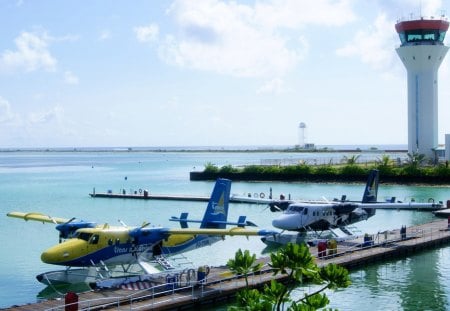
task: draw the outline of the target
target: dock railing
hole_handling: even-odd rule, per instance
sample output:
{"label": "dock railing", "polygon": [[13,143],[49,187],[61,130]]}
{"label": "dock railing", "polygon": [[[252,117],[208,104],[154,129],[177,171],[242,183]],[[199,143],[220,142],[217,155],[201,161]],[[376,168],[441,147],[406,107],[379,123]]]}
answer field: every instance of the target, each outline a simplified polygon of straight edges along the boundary
{"label": "dock railing", "polygon": [[[47,309],[44,311],[54,311],[65,310],[66,308],[76,304],[80,310],[94,310],[106,308],[112,308],[123,309],[125,304],[126,309],[133,310],[158,307],[158,305],[171,303],[177,300],[191,300],[206,296],[214,293],[221,292],[232,287],[239,287],[240,283],[245,284],[244,275],[235,275],[228,277],[206,282],[205,280],[192,282],[188,285],[180,286],[179,282],[173,282],[154,286],[148,289],[140,290],[126,296],[105,297],[87,300],[81,300],[77,302],[58,306]],[[267,267],[259,272],[248,274],[249,285],[253,286],[261,283],[265,280],[270,280],[273,276],[268,273],[273,271]],[[161,299],[161,297],[166,297],[166,299]]]}
{"label": "dock railing", "polygon": [[[394,248],[412,245],[425,244],[431,241],[438,241],[444,238],[450,237],[450,229],[443,226],[442,227],[420,228],[422,227],[412,228],[407,228],[402,234],[401,230],[396,230],[379,233],[372,235],[372,240],[368,241],[363,241],[363,236],[357,237],[351,242],[339,244],[335,250],[327,249],[326,254],[322,253],[319,257],[319,253],[317,249],[311,249],[311,253],[319,260],[325,263],[334,258],[346,255],[347,258],[367,256],[368,251],[379,252],[378,248]],[[363,250],[366,251],[365,253],[359,251]]]}

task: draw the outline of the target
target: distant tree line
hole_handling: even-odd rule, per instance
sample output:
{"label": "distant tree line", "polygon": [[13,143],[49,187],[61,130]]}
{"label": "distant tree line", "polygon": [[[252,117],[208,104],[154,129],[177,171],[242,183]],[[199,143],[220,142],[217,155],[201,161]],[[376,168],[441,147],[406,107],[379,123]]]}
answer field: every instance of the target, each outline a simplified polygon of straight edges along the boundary
{"label": "distant tree line", "polygon": [[335,164],[311,165],[305,162],[300,162],[294,165],[250,165],[243,167],[235,167],[231,165],[227,165],[219,167],[212,163],[206,163],[203,172],[190,172],[190,180],[214,180],[218,178],[226,178],[237,181],[302,181],[325,182],[365,182],[368,174],[371,169],[378,169],[380,172],[380,182],[405,183],[442,184],[450,184],[450,170],[448,166],[448,162],[431,165],[425,163],[426,159],[424,155],[418,154],[408,154],[407,160],[399,164],[394,161],[387,155],[383,155],[375,161],[362,164],[358,163],[359,155],[344,157],[344,164]]}

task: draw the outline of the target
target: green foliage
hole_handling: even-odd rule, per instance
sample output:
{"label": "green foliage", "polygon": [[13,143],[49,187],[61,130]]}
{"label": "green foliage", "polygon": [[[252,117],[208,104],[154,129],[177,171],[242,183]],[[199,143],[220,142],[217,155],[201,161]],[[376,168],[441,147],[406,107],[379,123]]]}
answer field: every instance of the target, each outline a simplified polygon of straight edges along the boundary
{"label": "green foliage", "polygon": [[205,167],[204,172],[209,173],[217,173],[219,171],[218,167],[214,164],[210,162],[209,162],[205,164]]}
{"label": "green foliage", "polygon": [[360,166],[354,165],[347,165],[343,167],[342,167],[340,171],[340,172],[342,175],[353,176],[362,176],[367,174],[367,169],[364,168]]}
{"label": "green foliage", "polygon": [[[271,265],[274,275],[281,274],[287,274],[287,281],[284,285],[275,280],[271,280],[270,285],[265,285],[262,291],[255,289],[249,289],[247,284],[247,288],[239,292],[237,296],[237,306],[230,307],[230,310],[268,310],[311,311],[325,308],[330,302],[326,294],[321,292],[327,289],[331,290],[348,287],[351,283],[348,275],[348,271],[344,268],[333,264],[320,268],[316,264],[312,255],[310,254],[309,249],[305,244],[295,244],[289,243],[285,247],[281,248],[276,252],[271,254]],[[320,288],[312,293],[305,294],[302,298],[295,300],[291,298],[291,294],[294,289],[306,281],[321,284]],[[248,254],[244,253],[239,249],[235,258],[248,257],[253,257]],[[241,260],[244,266],[248,266],[251,260]],[[237,265],[237,261],[234,261],[234,265]]]}
{"label": "green foliage", "polygon": [[381,175],[385,175],[390,176],[393,174],[392,161],[389,155],[384,155],[376,161],[376,165],[375,168],[378,169]]}
{"label": "green foliage", "polygon": [[408,159],[403,166],[396,166],[387,154],[382,156],[372,165],[364,165],[356,164],[359,155],[350,156],[345,158],[347,163],[344,165],[335,165],[331,164],[323,165],[309,165],[304,162],[294,165],[288,165],[284,166],[276,165],[251,165],[240,168],[234,167],[231,165],[226,165],[220,168],[209,162],[205,166],[204,173],[215,174],[223,173],[246,174],[264,177],[268,180],[273,178],[282,180],[284,175],[288,181],[296,178],[303,180],[310,178],[313,180],[358,180],[363,181],[363,178],[368,175],[370,169],[379,169],[381,180],[390,181],[395,181],[397,178],[399,182],[420,181],[422,177],[425,182],[433,182],[433,178],[438,182],[450,182],[450,170],[448,163],[432,166],[425,166],[426,157],[421,154],[414,153],[408,155]]}
{"label": "green foliage", "polygon": [[247,288],[248,286],[248,274],[258,272],[262,267],[262,263],[256,263],[256,254],[250,255],[250,251],[246,250],[243,252],[239,248],[235,255],[235,259],[229,259],[227,263],[228,268],[234,273],[240,275],[244,275]]}
{"label": "green foliage", "polygon": [[263,311],[272,311],[272,304],[268,301],[261,301],[261,294],[257,289],[253,289],[245,288],[237,293],[237,299],[238,305],[229,307],[229,310],[234,310]]}
{"label": "green foliage", "polygon": [[349,157],[345,156],[343,158],[347,165],[356,165],[358,160],[360,156],[361,155],[353,155]]}
{"label": "green foliage", "polygon": [[235,169],[232,165],[224,165],[226,166],[222,166],[219,171],[221,173],[235,173],[239,171],[236,167]]}
{"label": "green foliage", "polygon": [[263,174],[269,170],[266,166],[256,165],[248,165],[250,166],[245,166],[243,170],[243,173],[256,174]]}
{"label": "green foliage", "polygon": [[315,174],[320,175],[329,175],[333,176],[337,174],[337,168],[331,165],[319,165],[321,166],[316,166],[312,172]]}
{"label": "green foliage", "polygon": [[330,264],[325,266],[320,269],[319,274],[322,280],[328,282],[328,289],[337,289],[341,287],[348,287],[351,283],[348,277],[348,271],[341,266],[334,264]]}
{"label": "green foliage", "polygon": [[450,177],[450,169],[445,165],[439,165],[435,167],[434,167],[432,171],[433,176],[440,177]]}
{"label": "green foliage", "polygon": [[426,157],[424,154],[412,153],[413,154],[407,153],[408,158],[407,163],[407,167],[410,167],[410,169],[415,170],[417,169],[425,163]]}
{"label": "green foliage", "polygon": [[311,170],[312,170],[310,165],[304,164],[299,164],[297,165],[293,165],[285,166],[282,168],[282,172],[285,174],[297,174],[301,175],[310,174]]}

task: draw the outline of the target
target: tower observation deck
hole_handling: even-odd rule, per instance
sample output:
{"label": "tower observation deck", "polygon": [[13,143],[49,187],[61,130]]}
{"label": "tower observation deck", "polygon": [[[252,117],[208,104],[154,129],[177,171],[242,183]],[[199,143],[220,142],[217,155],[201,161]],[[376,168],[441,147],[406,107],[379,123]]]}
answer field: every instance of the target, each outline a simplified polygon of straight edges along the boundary
{"label": "tower observation deck", "polygon": [[427,19],[422,18],[415,20],[400,21],[394,26],[400,38],[401,44],[396,50],[399,56],[407,70],[408,96],[408,152],[423,154],[431,159],[435,157],[434,151],[438,146],[438,79],[437,75],[439,67],[448,51],[448,47],[444,45],[444,39],[449,26],[449,21],[442,19]]}

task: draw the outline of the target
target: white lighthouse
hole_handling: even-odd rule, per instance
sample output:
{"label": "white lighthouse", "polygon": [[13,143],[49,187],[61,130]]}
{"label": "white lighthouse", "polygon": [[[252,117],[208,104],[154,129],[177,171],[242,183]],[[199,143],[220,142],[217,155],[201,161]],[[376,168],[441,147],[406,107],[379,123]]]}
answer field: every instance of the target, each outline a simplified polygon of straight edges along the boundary
{"label": "white lighthouse", "polygon": [[299,138],[298,145],[300,148],[305,148],[306,142],[306,128],[307,128],[305,123],[304,122],[300,122],[299,125],[299,130],[298,134]]}
{"label": "white lighthouse", "polygon": [[408,92],[408,152],[422,154],[430,158],[435,158],[434,149],[438,147],[438,70],[449,48],[443,44],[446,32],[449,26],[448,21],[443,19],[427,19],[421,18],[415,20],[399,21],[395,26],[396,30],[399,35],[401,43],[400,47],[396,49],[397,53],[402,61],[407,70]]}

